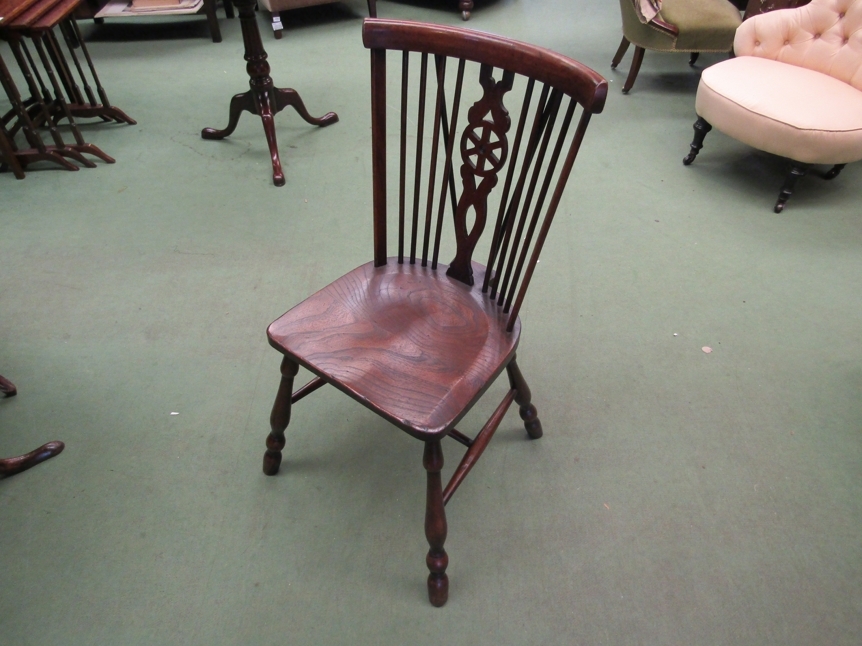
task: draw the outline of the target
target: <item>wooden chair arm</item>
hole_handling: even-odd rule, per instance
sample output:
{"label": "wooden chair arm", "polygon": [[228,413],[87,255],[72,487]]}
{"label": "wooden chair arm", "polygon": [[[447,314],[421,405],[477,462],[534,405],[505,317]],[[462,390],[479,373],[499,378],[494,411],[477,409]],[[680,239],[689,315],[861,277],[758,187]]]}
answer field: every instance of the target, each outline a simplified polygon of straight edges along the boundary
{"label": "wooden chair arm", "polygon": [[679,32],[678,28],[674,25],[658,18],[654,17],[648,24],[654,28],[670,36],[675,38],[678,36]]}

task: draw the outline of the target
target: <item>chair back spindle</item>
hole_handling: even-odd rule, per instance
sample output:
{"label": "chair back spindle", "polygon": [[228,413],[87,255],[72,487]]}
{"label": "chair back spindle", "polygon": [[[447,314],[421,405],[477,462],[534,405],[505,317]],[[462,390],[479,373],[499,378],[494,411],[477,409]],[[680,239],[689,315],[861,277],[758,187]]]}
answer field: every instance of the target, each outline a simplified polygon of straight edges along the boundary
{"label": "chair back spindle", "polygon": [[[476,270],[483,272],[479,289],[508,315],[507,329],[512,331],[592,113],[602,112],[608,84],[601,76],[577,62],[547,50],[500,37],[457,28],[399,21],[366,19],[362,38],[372,57],[372,133],[375,266],[387,263],[387,103],[386,50],[401,51],[400,112],[398,119],[397,263],[417,264],[436,272],[443,249],[454,246],[446,275],[472,287]],[[485,269],[473,260],[487,226],[489,208],[492,215]],[[455,74],[447,74],[449,57],[458,60]],[[418,74],[411,75],[411,58],[419,64]],[[475,78],[473,68],[477,68],[478,84],[464,79]],[[429,57],[433,57],[434,71],[429,75]],[[510,115],[508,103],[520,109]],[[577,108],[582,108],[573,130]]]}

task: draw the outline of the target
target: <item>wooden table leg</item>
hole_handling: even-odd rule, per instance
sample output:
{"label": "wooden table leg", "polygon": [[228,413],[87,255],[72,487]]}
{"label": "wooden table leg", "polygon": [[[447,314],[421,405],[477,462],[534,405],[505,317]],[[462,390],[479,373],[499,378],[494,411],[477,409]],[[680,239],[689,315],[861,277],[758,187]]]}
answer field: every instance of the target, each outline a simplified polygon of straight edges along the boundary
{"label": "wooden table leg", "polygon": [[[23,455],[11,458],[0,459],[0,479],[19,473],[32,467],[62,452],[65,447],[64,443],[60,442],[49,442],[35,450]],[[7,398],[15,395],[17,391],[13,383],[1,376],[0,377],[0,390]]]}
{"label": "wooden table leg", "polygon": [[74,145],[68,146],[82,153],[86,152],[98,157],[108,163],[115,163],[115,160],[93,144],[86,142],[62,94],[62,88],[52,68],[50,60],[43,46],[43,37],[35,34],[32,38],[44,68],[51,82],[56,98],[55,103],[59,108],[60,115],[67,119],[76,142]]}
{"label": "wooden table leg", "polygon": [[15,153],[17,159],[22,167],[32,162],[44,160],[53,162],[71,171],[77,171],[79,168],[61,156],[53,146],[46,146],[39,135],[23,102],[12,77],[1,55],[0,58],[0,82],[5,90],[25,137],[32,148],[23,150],[18,149]]}
{"label": "wooden table leg", "polygon": [[273,173],[273,183],[277,186],[284,186],[285,180],[278,152],[274,121],[274,116],[284,108],[290,106],[308,123],[323,127],[338,121],[338,117],[334,112],[330,112],[319,118],[312,117],[306,109],[299,95],[295,90],[275,88],[270,74],[270,67],[267,61],[267,55],[263,47],[254,9],[255,0],[236,0],[235,2],[242,29],[250,88],[248,92],[235,95],[230,102],[228,126],[224,129],[204,128],[201,133],[202,138],[210,140],[221,140],[233,133],[237,125],[242,110],[257,115],[261,118],[272,161]]}
{"label": "wooden table leg", "polygon": [[[64,38],[70,55],[87,92],[89,104],[85,103],[82,99],[77,101],[70,95],[70,110],[73,115],[81,118],[98,117],[104,120],[112,120],[118,123],[125,123],[135,126],[137,122],[120,109],[110,103],[106,92],[100,81],[91,57],[74,18],[69,18],[60,24],[60,30]],[[46,36],[49,47],[49,54],[56,60],[61,80],[68,76],[73,84],[71,71],[65,61],[55,35],[52,31],[47,31]],[[75,52],[75,47],[80,47],[97,90],[101,103],[97,103],[87,83],[86,77]]]}
{"label": "wooden table leg", "polygon": [[0,121],[0,160],[7,165],[17,179],[25,179],[25,174],[17,158],[14,141],[10,136],[4,125]]}

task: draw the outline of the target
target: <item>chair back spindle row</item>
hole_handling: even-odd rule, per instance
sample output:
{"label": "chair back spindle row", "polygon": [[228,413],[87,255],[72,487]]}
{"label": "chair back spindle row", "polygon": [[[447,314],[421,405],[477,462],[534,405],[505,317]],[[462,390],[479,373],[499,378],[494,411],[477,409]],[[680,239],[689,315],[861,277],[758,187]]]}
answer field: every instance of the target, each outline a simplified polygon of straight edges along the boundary
{"label": "chair back spindle row", "polygon": [[[372,57],[372,105],[374,236],[375,266],[387,263],[387,223],[386,158],[387,154],[386,49],[401,50],[400,110],[398,128],[397,261],[437,270],[443,243],[455,242],[446,275],[474,286],[474,255],[488,221],[489,203],[496,205],[481,290],[508,315],[507,329],[513,328],[591,116],[602,110],[608,83],[599,75],[576,62],[540,48],[469,30],[397,21],[367,20],[362,34]],[[506,102],[519,106],[513,138],[510,133],[513,121]],[[468,67],[478,67],[478,84],[466,82]],[[447,77],[448,58],[458,60],[453,80]],[[411,77],[411,59],[419,62],[418,79]],[[573,133],[571,128],[579,104],[582,109]],[[429,57],[433,57],[433,73],[429,73]],[[502,178],[502,189],[494,192]]]}

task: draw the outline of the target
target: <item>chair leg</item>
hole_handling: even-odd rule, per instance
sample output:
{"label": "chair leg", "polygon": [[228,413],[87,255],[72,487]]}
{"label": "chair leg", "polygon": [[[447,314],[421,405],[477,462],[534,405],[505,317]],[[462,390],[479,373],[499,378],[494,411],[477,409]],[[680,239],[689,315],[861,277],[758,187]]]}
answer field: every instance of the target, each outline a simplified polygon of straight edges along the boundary
{"label": "chair leg", "polygon": [[843,168],[844,168],[846,164],[836,164],[828,171],[823,175],[823,179],[827,180],[831,180],[838,176]]}
{"label": "chair leg", "polygon": [[699,57],[699,52],[692,52],[690,56],[689,63],[689,65],[693,67],[698,59]]}
{"label": "chair leg", "polygon": [[611,69],[616,69],[623,57],[627,51],[630,45],[630,41],[624,36],[623,36],[619,47],[611,62]]}
{"label": "chair leg", "polygon": [[543,437],[543,431],[541,423],[538,416],[536,407],[531,402],[531,392],[518,366],[514,356],[506,368],[509,379],[511,388],[516,390],[515,401],[519,406],[519,414],[524,423],[526,431],[531,439],[537,439]]}
{"label": "chair leg", "polygon": [[285,445],[285,432],[290,420],[292,400],[292,391],[294,379],[298,371],[298,364],[284,356],[281,366],[281,380],[270,418],[271,431],[266,440],[267,449],[263,459],[263,473],[271,476],[278,473],[282,457],[281,452]]}
{"label": "chair leg", "polygon": [[793,193],[796,182],[807,174],[809,168],[808,165],[796,162],[792,162],[792,167],[786,179],[774,208],[774,213],[782,213],[786,203]]}
{"label": "chair leg", "polygon": [[631,67],[627,78],[622,90],[623,94],[628,94],[632,87],[638,74],[645,52],[644,48],[637,46],[636,45],[634,53]]}
{"label": "chair leg", "polygon": [[690,165],[694,160],[703,146],[703,142],[706,135],[712,128],[712,127],[706,120],[699,116],[693,126],[694,130],[694,137],[692,142],[690,145],[690,152],[683,160],[683,165]]}
{"label": "chair leg", "polygon": [[448,565],[448,556],[443,547],[447,534],[447,526],[440,473],[444,462],[440,440],[432,440],[425,443],[423,465],[427,473],[427,484],[425,532],[430,548],[426,557],[426,563],[430,572],[427,582],[429,600],[434,607],[442,607],[448,599],[448,577],[445,572]]}
{"label": "chair leg", "polygon": [[12,382],[0,375],[0,390],[4,395],[4,397],[11,397],[16,395],[17,391],[16,387]]}

